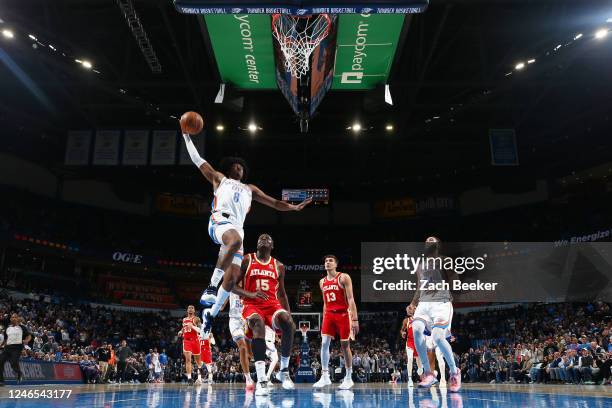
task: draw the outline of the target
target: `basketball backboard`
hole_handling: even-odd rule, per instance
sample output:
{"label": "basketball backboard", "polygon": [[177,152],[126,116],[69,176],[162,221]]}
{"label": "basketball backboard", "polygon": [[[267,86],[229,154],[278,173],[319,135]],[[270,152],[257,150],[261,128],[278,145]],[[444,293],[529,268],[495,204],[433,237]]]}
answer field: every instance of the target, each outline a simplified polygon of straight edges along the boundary
{"label": "basketball backboard", "polygon": [[[175,0],[175,7],[182,13],[199,14],[205,24],[210,44],[222,81],[242,90],[280,90],[299,118],[302,131],[307,130],[309,120],[329,90],[344,90],[367,91],[387,82],[406,19],[406,14],[419,13],[426,9],[429,0],[405,0],[401,1],[373,0],[366,2],[341,0],[329,1],[263,1]],[[301,17],[324,14],[329,15],[330,27],[309,56],[307,74],[300,76],[288,71],[286,53],[279,45],[278,37],[273,35],[273,15],[283,14]]]}

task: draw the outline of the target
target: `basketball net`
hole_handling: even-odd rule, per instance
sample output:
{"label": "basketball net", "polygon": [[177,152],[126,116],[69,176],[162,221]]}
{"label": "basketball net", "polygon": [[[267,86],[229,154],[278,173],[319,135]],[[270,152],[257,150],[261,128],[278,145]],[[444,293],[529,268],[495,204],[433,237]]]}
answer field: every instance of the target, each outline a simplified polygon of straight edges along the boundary
{"label": "basketball net", "polygon": [[306,343],[307,341],[307,334],[309,330],[307,326],[301,326],[299,329],[302,334],[303,338],[303,342]]}
{"label": "basketball net", "polygon": [[285,58],[285,65],[286,71],[291,73],[292,76],[299,78],[308,72],[310,64],[310,56],[313,51],[319,44],[329,33],[331,26],[331,19],[328,14],[322,14],[307,16],[295,16],[284,14],[273,14],[272,19],[272,28],[273,34],[276,39]]}

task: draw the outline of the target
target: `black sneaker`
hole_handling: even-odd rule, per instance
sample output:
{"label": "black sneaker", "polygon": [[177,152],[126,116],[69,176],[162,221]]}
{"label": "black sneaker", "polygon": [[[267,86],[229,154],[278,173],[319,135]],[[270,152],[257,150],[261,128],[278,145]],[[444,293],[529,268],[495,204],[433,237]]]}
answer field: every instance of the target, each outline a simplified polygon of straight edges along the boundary
{"label": "black sneaker", "polygon": [[23,374],[19,374],[17,378],[17,382],[18,384],[22,382],[23,380]]}

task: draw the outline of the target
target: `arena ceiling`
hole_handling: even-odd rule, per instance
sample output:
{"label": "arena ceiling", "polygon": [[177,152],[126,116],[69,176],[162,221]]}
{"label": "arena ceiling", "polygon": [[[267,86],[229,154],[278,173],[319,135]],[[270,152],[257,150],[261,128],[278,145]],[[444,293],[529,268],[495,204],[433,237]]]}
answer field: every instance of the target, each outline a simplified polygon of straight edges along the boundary
{"label": "arena ceiling", "polygon": [[[278,91],[246,92],[243,112],[233,112],[212,103],[219,87],[219,73],[206,38],[206,26],[196,16],[179,14],[169,0],[132,0],[161,70],[156,74],[144,57],[119,6],[126,1],[100,0],[79,1],[5,0],[0,8],[0,30],[11,29],[15,38],[0,37],[0,122],[8,134],[23,134],[23,140],[10,140],[3,148],[60,167],[66,130],[78,128],[172,127],[177,122],[171,117],[189,109],[202,112],[209,126],[207,156],[233,154],[245,156],[255,168],[258,179],[274,180],[278,185],[328,184],[331,171],[337,185],[373,185],[384,182],[428,183],[435,188],[454,188],[477,179],[492,180],[509,170],[491,169],[488,136],[489,128],[514,128],[518,137],[520,168],[512,169],[512,178],[558,175],[594,164],[610,156],[609,121],[612,91],[612,37],[595,39],[596,29],[611,28],[612,6],[605,8],[600,1],[454,0],[432,0],[427,12],[411,16],[389,78],[394,106],[364,111],[365,92],[330,92],[321,104],[307,134],[301,134],[290,107]],[[253,120],[263,129],[254,135],[242,129]],[[365,130],[357,134],[346,129],[357,120]],[[274,166],[257,162],[260,157],[275,157]],[[222,134],[213,129],[220,122],[226,127]],[[93,69],[84,69],[82,62],[91,61]],[[393,124],[393,132],[385,131],[386,124]]]}

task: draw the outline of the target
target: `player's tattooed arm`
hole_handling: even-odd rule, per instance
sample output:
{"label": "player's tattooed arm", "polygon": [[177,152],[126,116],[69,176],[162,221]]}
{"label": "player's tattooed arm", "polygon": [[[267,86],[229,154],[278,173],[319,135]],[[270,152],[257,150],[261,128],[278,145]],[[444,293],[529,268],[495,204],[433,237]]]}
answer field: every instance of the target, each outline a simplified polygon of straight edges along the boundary
{"label": "player's tattooed arm", "polygon": [[290,307],[287,296],[284,283],[285,271],[285,265],[279,262],[277,264],[277,268],[279,276],[279,282],[277,290],[277,298],[282,306],[287,312],[291,313]]}
{"label": "player's tattooed arm", "polygon": [[343,273],[340,277],[340,282],[343,287],[345,291],[351,317],[351,325],[354,335],[357,335],[359,331],[358,315],[356,305],[354,298],[352,282],[351,277],[347,274]]}
{"label": "player's tattooed arm", "polygon": [[278,211],[300,211],[312,201],[312,197],[309,197],[301,203],[297,205],[292,204],[284,201],[278,200],[266,194],[260,189],[254,185],[249,185],[252,191],[254,200],[269,207],[273,208]]}

